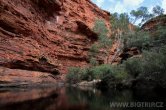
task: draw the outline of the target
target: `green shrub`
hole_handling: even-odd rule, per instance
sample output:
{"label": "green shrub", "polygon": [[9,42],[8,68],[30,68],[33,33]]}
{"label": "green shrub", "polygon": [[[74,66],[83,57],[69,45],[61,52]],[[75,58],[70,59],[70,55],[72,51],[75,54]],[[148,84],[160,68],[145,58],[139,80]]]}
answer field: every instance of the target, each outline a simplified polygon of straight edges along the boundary
{"label": "green shrub", "polygon": [[140,59],[138,58],[131,58],[129,59],[125,62],[124,63],[125,71],[130,75],[135,78],[142,72],[142,68]]}
{"label": "green shrub", "polygon": [[104,75],[104,77],[102,79],[102,86],[104,86],[108,88],[114,88],[115,86],[115,88],[120,85],[122,85],[120,86],[124,85],[124,81],[128,79],[129,77],[128,73],[125,71],[124,65],[117,65],[115,66],[111,66],[111,68],[109,74]]}
{"label": "green shrub", "polygon": [[89,56],[90,58],[94,57],[98,54],[99,50],[99,46],[97,44],[93,44],[90,48],[89,52]]}
{"label": "green shrub", "polygon": [[80,82],[84,80],[91,81],[94,79],[101,79],[106,76],[106,75],[111,73],[111,66],[109,65],[99,65],[101,66],[96,66],[89,68],[83,68],[83,69],[76,67],[69,68],[69,71],[66,77],[67,81],[67,82],[71,83],[75,83],[73,84]]}
{"label": "green shrub", "polygon": [[94,79],[94,77],[93,72],[91,68],[81,68],[83,69],[76,67],[71,67],[70,69],[69,67],[68,74],[66,76],[67,82],[73,84],[75,84],[85,80],[88,81],[90,81]]}
{"label": "green shrub", "polygon": [[156,47],[160,47],[164,45],[166,45],[166,26],[158,26],[156,31],[154,32],[153,39],[153,46]]}
{"label": "green shrub", "polygon": [[90,49],[90,52],[97,53],[99,52],[99,47],[95,44],[93,44]]}
{"label": "green shrub", "polygon": [[68,82],[74,84],[75,84],[82,81],[86,80],[87,81],[91,81],[95,79],[99,79],[103,80],[108,79],[107,81],[111,81],[109,79],[110,76],[118,80],[123,80],[127,78],[128,76],[127,72],[123,69],[125,68],[121,66],[114,66],[114,67],[110,65],[98,65],[100,66],[95,66],[87,68],[83,68],[83,69],[76,67],[69,68],[69,72],[66,77],[67,81]]}
{"label": "green shrub", "polygon": [[161,52],[157,53],[154,51],[144,51],[142,57],[140,58],[133,58],[129,59],[125,62],[123,64],[125,67],[125,71],[134,78],[141,78],[149,80],[150,79],[156,82],[156,84],[157,84],[161,85],[160,84],[162,81],[162,85],[166,79],[166,58],[165,54],[164,54]]}
{"label": "green shrub", "polygon": [[92,58],[90,59],[90,63],[92,66],[96,66],[100,64],[99,63],[96,59],[97,58]]}
{"label": "green shrub", "polygon": [[100,35],[99,37],[99,41],[100,45],[99,43],[101,49],[102,48],[113,46],[112,45],[112,39],[109,38],[105,35]]}
{"label": "green shrub", "polygon": [[108,30],[106,26],[104,21],[102,20],[96,20],[95,24],[93,28],[94,32],[96,32],[98,34],[98,38],[99,44],[98,44],[100,48],[106,47],[110,47],[112,45],[112,41],[109,37],[108,39]]}
{"label": "green shrub", "polygon": [[121,64],[122,65],[112,66],[112,70],[113,76],[117,79],[124,80],[128,78],[129,76],[129,75],[125,69],[125,66]]}
{"label": "green shrub", "polygon": [[[154,79],[155,79],[158,77],[164,78],[166,79],[165,75],[166,71],[166,64],[165,60],[166,62],[166,57],[163,53],[149,52],[147,52],[147,51],[143,53],[143,57],[142,64],[141,64],[143,69],[142,74],[144,77],[150,77]],[[157,77],[156,76],[157,74]]]}
{"label": "green shrub", "polygon": [[161,47],[160,46],[159,53],[163,53],[161,54],[166,55],[166,45],[165,45]]}
{"label": "green shrub", "polygon": [[108,74],[112,73],[111,72],[111,66],[109,65],[99,65],[101,66],[96,66],[91,69],[93,74],[94,79],[101,79]]}
{"label": "green shrub", "polygon": [[83,68],[80,73],[81,75],[81,80],[92,81],[94,79],[93,74],[90,68]]}
{"label": "green shrub", "polygon": [[97,20],[96,21],[94,25],[93,30],[93,31],[97,33],[99,35],[107,35],[108,31],[108,30],[103,20],[99,19]]}
{"label": "green shrub", "polygon": [[94,66],[89,68],[85,68],[84,72],[85,70],[86,72],[85,71],[86,76],[85,74],[86,78],[83,79],[86,80],[90,80],[97,79],[101,79],[108,74],[111,73],[111,66],[109,65],[100,65],[98,66]]}
{"label": "green shrub", "polygon": [[157,28],[156,35],[156,39],[159,39],[166,40],[166,26],[158,26]]}
{"label": "green shrub", "polygon": [[76,83],[80,82],[81,78],[80,71],[82,70],[78,67],[71,67],[70,69],[69,67],[68,74],[66,76],[67,82],[70,83]]}
{"label": "green shrub", "polygon": [[129,33],[129,34],[125,36],[125,42],[126,40],[125,47],[127,48],[136,47],[140,49],[140,50],[143,49],[148,49],[150,45],[151,40],[149,34],[145,32],[141,31],[137,31],[139,32],[135,32]]}
{"label": "green shrub", "polygon": [[[108,37],[108,31],[104,21],[102,20],[96,20],[95,24],[93,28],[93,31],[97,33],[98,35],[98,42],[92,45],[90,49],[88,54],[89,58],[89,61],[92,66],[97,66],[98,64],[97,59],[96,61],[97,54],[98,56],[99,50],[102,48],[106,48],[104,49],[108,52],[105,53],[110,53],[107,51],[111,50],[109,49],[112,44],[112,40],[109,38]],[[104,55],[106,54],[102,54]],[[107,56],[103,56],[105,57]]]}

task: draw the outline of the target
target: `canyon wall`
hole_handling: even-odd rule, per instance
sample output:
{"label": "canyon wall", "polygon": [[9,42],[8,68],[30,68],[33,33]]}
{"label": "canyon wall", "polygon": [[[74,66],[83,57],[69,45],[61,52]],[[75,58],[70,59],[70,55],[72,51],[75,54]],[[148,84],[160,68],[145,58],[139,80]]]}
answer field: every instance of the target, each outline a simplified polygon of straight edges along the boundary
{"label": "canyon wall", "polygon": [[89,0],[0,0],[0,66],[12,69],[18,69],[34,71],[46,72],[54,74],[62,74],[66,73],[68,68],[74,66],[78,66],[82,67],[87,66],[88,62],[88,52],[89,48],[97,39],[97,34],[92,31],[94,24],[97,19],[103,19],[107,27],[110,27],[109,20],[110,14],[107,12],[100,9],[94,4]]}
{"label": "canyon wall", "polygon": [[158,16],[151,19],[145,23],[143,25],[141,28],[146,31],[148,31],[155,32],[157,27],[160,26],[166,26],[166,15],[160,15],[162,16]]}

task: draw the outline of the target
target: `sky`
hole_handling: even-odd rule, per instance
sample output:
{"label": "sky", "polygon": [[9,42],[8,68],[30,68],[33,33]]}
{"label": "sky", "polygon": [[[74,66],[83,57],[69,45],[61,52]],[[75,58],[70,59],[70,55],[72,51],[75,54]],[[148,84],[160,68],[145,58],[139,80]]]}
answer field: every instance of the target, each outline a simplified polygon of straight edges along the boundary
{"label": "sky", "polygon": [[164,9],[165,11],[165,15],[166,13],[166,0],[90,0],[96,4],[101,8],[110,12],[111,13],[117,12],[119,13],[123,13],[125,12],[130,13],[131,10],[135,10],[141,6],[144,6],[148,8],[151,13],[153,7],[157,5],[158,5]]}

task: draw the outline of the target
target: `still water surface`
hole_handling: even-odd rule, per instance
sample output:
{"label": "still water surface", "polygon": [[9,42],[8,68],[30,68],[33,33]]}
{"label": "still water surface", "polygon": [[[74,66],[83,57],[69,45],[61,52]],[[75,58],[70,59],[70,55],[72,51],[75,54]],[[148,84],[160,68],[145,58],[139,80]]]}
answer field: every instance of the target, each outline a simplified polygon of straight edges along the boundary
{"label": "still water surface", "polygon": [[[49,88],[23,89],[17,88],[13,89],[9,88],[5,89],[0,88],[0,110],[166,110],[164,107],[159,107],[161,106],[165,106],[164,103],[166,102],[166,98],[164,94],[157,94],[150,91],[141,91],[121,90],[122,91],[116,90],[102,91],[91,88],[85,88],[65,87],[62,87],[58,88]],[[125,103],[127,102],[131,103],[132,102],[162,102],[163,104],[164,105],[159,105],[162,103],[158,103],[157,107],[145,108],[141,107],[137,108],[125,107],[112,107],[111,103],[112,104],[121,102]]]}

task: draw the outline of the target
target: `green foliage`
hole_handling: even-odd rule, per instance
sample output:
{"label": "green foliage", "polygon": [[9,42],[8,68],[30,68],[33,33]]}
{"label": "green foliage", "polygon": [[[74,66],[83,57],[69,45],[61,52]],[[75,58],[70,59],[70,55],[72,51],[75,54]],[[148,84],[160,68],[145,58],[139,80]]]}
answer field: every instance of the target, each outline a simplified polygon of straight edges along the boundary
{"label": "green foliage", "polygon": [[140,58],[133,58],[129,59],[121,65],[124,65],[125,69],[126,72],[134,78],[141,78],[139,77],[146,79],[151,79],[155,81],[157,82],[155,83],[160,83],[160,81],[162,81],[166,80],[166,58],[165,53],[166,47],[161,48],[162,51],[158,52],[158,53],[154,51],[144,51],[142,57]]}
{"label": "green foliage", "polygon": [[93,44],[90,49],[90,52],[97,53],[99,52],[99,48],[97,44]]}
{"label": "green foliage", "polygon": [[109,65],[102,65],[94,67],[93,66],[92,71],[93,75],[95,79],[101,79],[108,74],[111,73],[111,66]]}
{"label": "green foliage", "polygon": [[127,33],[129,34],[125,36],[124,39],[125,42],[124,43],[125,48],[137,47],[138,48],[141,50],[142,49],[148,49],[150,45],[151,41],[150,35],[146,32],[142,31],[136,31],[138,32]]}
{"label": "green foliage", "polygon": [[166,55],[166,45],[162,46],[161,45],[159,52],[159,53],[163,53],[161,54]]}
{"label": "green foliage", "polygon": [[89,60],[91,65],[93,66],[98,65],[98,62],[96,61],[96,57],[99,51],[99,49],[104,48],[109,48],[112,44],[112,40],[107,36],[108,32],[107,28],[103,20],[96,20],[93,30],[98,34],[98,43],[93,44],[90,49],[88,54],[89,56]]}
{"label": "green foliage", "polygon": [[[126,37],[125,35],[126,40],[126,44],[125,42],[127,48],[135,47],[139,48],[143,51],[142,56],[143,57],[137,58],[131,58],[119,65],[111,67],[111,72],[104,77],[103,80],[108,87],[112,87],[114,85],[122,84],[124,80],[130,79],[131,77],[135,79],[139,79],[140,78],[145,79],[148,81],[153,81],[158,85],[165,88],[166,72],[166,29],[165,27],[159,27],[156,31],[155,37],[154,35],[153,38],[147,33],[142,31],[138,31],[131,33],[129,33]],[[147,51],[144,51],[144,49],[147,49]]]}
{"label": "green foliage", "polygon": [[90,49],[88,54],[89,58],[89,62],[92,66],[96,66],[100,63],[95,59],[97,58],[95,58],[99,51],[99,46],[97,44],[93,44]]}
{"label": "green foliage", "polygon": [[119,26],[118,17],[119,16],[118,13],[114,13],[114,15],[113,13],[110,19],[110,22],[112,27],[111,28],[115,30],[118,29]]}
{"label": "green foliage", "polygon": [[125,31],[123,32],[128,31],[129,19],[129,17],[127,13],[123,13],[119,15],[119,19],[120,23],[119,21],[120,25],[119,28],[120,26],[120,30],[124,30]]}
{"label": "green foliage", "polygon": [[130,13],[130,14],[133,18],[133,24],[134,24],[139,20],[141,19],[141,23],[139,24],[140,26],[145,22],[154,16],[151,12],[150,14],[147,7],[140,7],[136,10],[132,10]]}
{"label": "green foliage", "polygon": [[155,33],[155,39],[154,40],[158,42],[156,43],[165,43],[166,45],[166,26],[158,26],[158,27]]}
{"label": "green foliage", "polygon": [[117,33],[117,31],[121,31],[123,34],[127,32],[128,32],[129,28],[128,30],[129,21],[129,17],[128,14],[124,13],[120,14],[114,13],[111,17],[110,21],[111,23],[111,28],[114,33]]}
{"label": "green foliage", "polygon": [[[161,52],[157,53],[155,52],[151,52],[145,51],[143,52],[143,56],[140,58],[131,58],[119,65],[115,66],[111,66],[110,68],[111,68],[108,74],[104,75],[104,77],[102,77],[102,81],[104,81],[104,84],[108,86],[107,87],[117,86],[123,84],[123,82],[129,80],[130,78],[134,79],[143,78],[143,79],[155,81],[155,83],[161,86],[164,86],[166,78],[166,58],[165,51],[166,53],[166,47],[163,47]],[[163,51],[164,53],[162,53]]]}
{"label": "green foliage", "polygon": [[153,7],[153,11],[154,15],[159,16],[164,14],[164,9],[157,5],[158,6]]}
{"label": "green foliage", "polygon": [[112,40],[106,36],[102,35],[100,35],[99,38],[99,44],[100,48],[110,47],[112,44]]}
{"label": "green foliage", "polygon": [[148,7],[141,7],[138,9],[142,11],[142,19],[140,24],[139,22],[139,26],[142,26],[142,24],[149,20],[153,17],[154,17],[154,15],[150,13],[149,12],[147,8]]}
{"label": "green foliage", "polygon": [[111,70],[108,75],[107,73],[102,79],[102,86],[104,86],[110,88],[116,88],[117,86],[121,86],[125,83],[122,83],[129,78],[129,76],[127,72],[125,70],[124,65],[117,65],[115,66],[111,66]]}
{"label": "green foliage", "polygon": [[156,30],[153,35],[150,35],[150,33],[139,29],[135,30],[135,32],[130,32],[123,36],[124,49],[127,48],[137,47],[138,49],[142,51],[142,50],[157,49],[157,50],[161,47],[165,45],[166,45],[166,27],[164,26],[159,26]]}
{"label": "green foliage", "polygon": [[128,77],[129,79],[129,74],[125,71],[123,69],[119,68],[119,69],[115,71],[118,72],[118,73],[114,75],[116,79],[120,80],[121,81],[127,80]]}
{"label": "green foliage", "polygon": [[153,7],[153,11],[152,9],[153,12],[151,13],[149,12],[147,7],[140,7],[136,10],[132,10],[130,13],[130,14],[132,18],[130,19],[133,24],[134,24],[139,20],[141,20],[141,23],[138,25],[140,26],[148,20],[156,16],[159,16],[164,14],[164,9],[157,5],[158,6]]}
{"label": "green foliage", "polygon": [[143,49],[148,49],[147,51],[143,51],[143,53],[142,57],[138,59],[139,58],[129,59],[124,63],[126,71],[129,73],[127,74],[133,74],[134,77],[137,77],[139,73],[140,74],[144,75],[147,74],[160,73],[161,76],[161,74],[166,72],[166,62],[165,64],[166,59],[165,55],[166,51],[166,28],[164,27],[160,27],[155,31],[157,31],[154,37],[149,36],[149,34],[141,31],[136,32],[135,34],[133,33],[132,35],[128,36],[127,42],[126,44],[128,48],[133,47],[137,47]]}
{"label": "green foliage", "polygon": [[68,82],[74,84],[80,82],[84,80],[90,81],[94,79],[101,79],[108,74],[111,73],[111,66],[109,65],[99,65],[101,66],[96,66],[89,68],[83,68],[83,69],[75,67],[69,68],[69,71],[66,77],[67,81]]}
{"label": "green foliage", "polygon": [[151,48],[149,49],[157,52],[159,52],[161,48],[165,47],[166,43],[166,26],[157,26],[159,27],[155,28],[156,29],[154,33],[153,31],[153,33],[150,37],[150,46]]}
{"label": "green foliage", "polygon": [[[165,75],[166,71],[166,58],[165,54],[161,53],[151,52],[147,52],[147,51],[143,53],[143,58],[141,64],[143,69],[142,74],[142,75],[146,77],[150,77],[153,78],[151,77],[155,78],[153,79],[158,78],[154,75],[158,75],[158,77],[163,78],[165,78],[166,79]],[[158,80],[160,80],[159,78]]]}
{"label": "green foliage", "polygon": [[96,66],[100,64],[99,63],[96,59],[97,58],[92,58],[90,59],[90,63],[92,66]]}
{"label": "green foliage", "polygon": [[142,72],[141,62],[140,64],[140,59],[138,58],[133,58],[129,59],[125,62],[124,63],[125,71],[130,75],[135,78],[139,76],[138,75]]}
{"label": "green foliage", "polygon": [[89,81],[93,80],[94,76],[93,78],[93,74],[90,68],[84,68],[82,69],[81,69],[79,73],[81,77],[81,81],[85,81],[83,80]]}
{"label": "green foliage", "polygon": [[133,23],[134,25],[136,21],[142,17],[142,12],[139,10],[132,10],[130,13],[130,15],[134,17]]}
{"label": "green foliage", "polygon": [[96,32],[99,36],[102,35],[106,36],[108,32],[108,29],[107,29],[105,24],[104,21],[99,19],[100,20],[96,20],[93,30],[95,31],[93,32]]}
{"label": "green foliage", "polygon": [[112,41],[109,37],[108,39],[107,33],[108,35],[108,30],[103,20],[96,20],[93,30],[94,30],[94,32],[98,33],[99,45],[100,48],[107,47],[111,46],[112,42]]}
{"label": "green foliage", "polygon": [[[134,31],[136,32],[131,32],[125,27],[128,27],[129,23],[129,19],[127,15],[125,14],[118,15],[116,12],[111,18],[112,27],[111,28],[115,34],[114,35],[118,34],[123,37],[124,45],[125,48],[129,48],[136,47],[142,52],[142,56],[138,58],[132,58],[128,59],[121,64],[115,66],[109,65],[100,65],[97,61],[96,56],[99,52],[99,49],[111,46],[111,39],[108,38],[107,33],[108,31],[106,27],[104,22],[101,20],[97,20],[93,30],[97,33],[98,33],[98,38],[99,42],[92,45],[92,46],[89,51],[89,61],[91,65],[90,67],[81,69],[82,68],[70,68],[68,73],[66,77],[68,82],[71,83],[77,83],[84,80],[90,81],[94,79],[101,79],[107,85],[111,87],[113,85],[123,84],[124,81],[126,81],[131,78],[134,79],[140,79],[138,78],[149,79],[154,80],[156,84],[160,85],[164,84],[164,82],[166,79],[166,27],[158,27],[158,28],[153,36],[153,37],[148,34],[150,33],[144,32],[145,31],[138,29]],[[147,20],[151,16],[146,7],[142,7],[135,11],[134,10],[130,13],[136,18],[134,19],[142,19],[143,22]]]}
{"label": "green foliage", "polygon": [[117,48],[119,49],[116,49],[121,51],[123,47],[123,45],[122,45],[124,41],[123,40],[125,39],[121,39],[125,36],[130,32],[129,27],[130,23],[129,22],[129,18],[128,14],[124,13],[120,14],[114,13],[111,17],[110,21],[111,23],[112,36],[114,39],[116,43],[117,41],[119,46]]}
{"label": "green foliage", "polygon": [[112,73],[115,78],[120,80],[124,80],[128,78],[129,76],[129,75],[125,69],[125,66],[123,65],[115,65],[117,66],[112,66]]}
{"label": "green foliage", "polygon": [[71,67],[70,69],[69,67],[68,74],[66,76],[67,82],[71,83],[75,83],[80,82],[81,78],[80,71],[82,70],[78,67]]}

